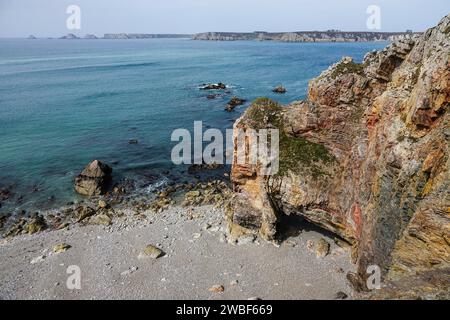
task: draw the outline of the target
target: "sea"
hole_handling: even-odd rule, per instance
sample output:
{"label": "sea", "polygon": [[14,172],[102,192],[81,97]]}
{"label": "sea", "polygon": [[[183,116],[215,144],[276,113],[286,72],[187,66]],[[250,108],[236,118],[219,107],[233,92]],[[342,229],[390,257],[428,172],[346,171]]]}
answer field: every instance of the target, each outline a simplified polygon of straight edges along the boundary
{"label": "sea", "polygon": [[[0,189],[8,189],[12,196],[1,204],[0,213],[17,210],[46,209],[63,205],[68,202],[81,200],[73,189],[73,179],[91,160],[98,159],[113,166],[115,182],[125,179],[137,182],[138,187],[149,191],[173,179],[190,179],[185,166],[175,166],[171,160],[171,149],[178,143],[171,141],[171,133],[178,128],[193,131],[195,121],[202,121],[203,128],[229,129],[254,98],[267,97],[284,104],[306,98],[308,82],[344,56],[351,56],[357,61],[361,61],[366,53],[387,46],[386,42],[348,43],[293,43],[238,41],[230,42],[196,41],[187,39],[108,40],[0,39]],[[215,99],[207,99],[209,92],[199,89],[202,84],[219,82],[227,84],[227,90]],[[223,109],[232,96],[246,99],[248,103],[238,107],[231,113]],[[274,94],[271,89],[281,84],[289,90],[284,94]],[[138,142],[130,145],[130,139]]]}

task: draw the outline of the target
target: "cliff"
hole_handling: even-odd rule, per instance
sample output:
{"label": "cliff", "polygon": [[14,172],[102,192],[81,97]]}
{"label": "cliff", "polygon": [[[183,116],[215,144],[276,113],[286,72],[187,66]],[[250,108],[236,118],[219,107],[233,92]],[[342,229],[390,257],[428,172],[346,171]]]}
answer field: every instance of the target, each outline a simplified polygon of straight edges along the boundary
{"label": "cliff", "polygon": [[[377,264],[382,270],[384,282],[400,289],[401,279],[409,279],[410,286],[426,283],[434,279],[441,279],[438,288],[449,290],[450,258],[450,164],[449,160],[450,50],[450,14],[434,28],[421,35],[416,35],[393,43],[383,50],[367,54],[362,64],[355,63],[351,58],[344,58],[310,82],[307,100],[281,106],[267,99],[258,99],[235,124],[235,130],[242,129],[278,128],[280,132],[280,171],[274,176],[259,176],[259,165],[240,165],[235,162],[232,168],[232,179],[236,198],[234,209],[229,215],[231,230],[257,231],[268,240],[276,239],[278,232],[277,226],[282,215],[300,215],[315,224],[338,235],[353,244],[353,257],[358,266],[358,274],[349,277],[356,286],[365,289],[366,267]],[[429,289],[415,294],[431,296],[434,291]],[[386,288],[385,296],[394,297]]]}
{"label": "cliff", "polygon": [[311,31],[297,32],[275,33],[262,32],[246,33],[238,33],[216,32],[201,33],[197,34],[192,37],[193,40],[226,41],[235,41],[239,40],[254,41],[270,41],[293,42],[358,42],[381,41],[393,41],[401,39],[413,38],[417,34],[407,33],[367,32],[346,32],[333,30],[331,31]]}

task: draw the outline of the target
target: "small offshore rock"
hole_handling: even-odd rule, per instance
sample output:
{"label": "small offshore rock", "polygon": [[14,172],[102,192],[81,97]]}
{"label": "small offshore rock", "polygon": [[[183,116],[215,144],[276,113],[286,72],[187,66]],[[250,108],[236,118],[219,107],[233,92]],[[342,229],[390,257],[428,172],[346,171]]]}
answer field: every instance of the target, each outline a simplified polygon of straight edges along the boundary
{"label": "small offshore rock", "polygon": [[318,258],[322,258],[328,255],[330,251],[330,244],[323,238],[321,238],[318,242],[316,246],[316,255]]}
{"label": "small offshore rock", "polygon": [[287,92],[286,88],[282,86],[278,86],[272,90],[275,93],[283,94]]}
{"label": "small offshore rock", "polygon": [[57,254],[64,252],[71,248],[71,246],[70,245],[65,243],[60,243],[62,244],[55,245],[53,248],[53,252]]}
{"label": "small offshore rock", "polygon": [[226,89],[226,85],[223,83],[220,82],[216,84],[206,84],[204,85],[199,89],[204,90],[224,90]]}
{"label": "small offshore rock", "polygon": [[138,259],[144,259],[148,258],[157,259],[163,256],[164,254],[164,252],[160,249],[152,245],[147,245],[145,249],[139,254]]}

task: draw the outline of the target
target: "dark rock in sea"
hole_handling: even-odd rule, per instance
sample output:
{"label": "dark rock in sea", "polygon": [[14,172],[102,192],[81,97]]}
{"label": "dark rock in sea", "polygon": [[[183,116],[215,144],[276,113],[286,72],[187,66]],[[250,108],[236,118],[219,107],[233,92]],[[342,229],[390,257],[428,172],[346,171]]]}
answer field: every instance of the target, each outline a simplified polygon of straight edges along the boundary
{"label": "dark rock in sea", "polygon": [[283,94],[287,92],[286,88],[282,86],[279,86],[275,88],[272,91],[275,93]]}
{"label": "dark rock in sea", "polygon": [[204,90],[224,90],[226,89],[226,85],[223,83],[220,82],[216,84],[205,84],[199,89]]}
{"label": "dark rock in sea", "polygon": [[207,99],[211,100],[215,99],[221,95],[219,94],[209,94],[207,97]]}
{"label": "dark rock in sea", "polygon": [[33,40],[38,39],[33,35],[31,35],[26,39]]}
{"label": "dark rock in sea", "polygon": [[111,181],[112,177],[112,168],[96,159],[85,168],[81,174],[76,177],[74,187],[77,193],[88,196],[97,196],[105,193]]}
{"label": "dark rock in sea", "polygon": [[138,140],[136,139],[131,139],[131,141],[130,139],[128,143],[131,144],[138,144]]}
{"label": "dark rock in sea", "polygon": [[0,201],[5,201],[9,199],[11,195],[11,192],[7,189],[0,189]]}
{"label": "dark rock in sea", "polygon": [[236,106],[243,105],[246,101],[245,99],[241,99],[235,96],[228,102],[228,103],[226,107],[225,106],[225,110],[229,112],[233,111]]}

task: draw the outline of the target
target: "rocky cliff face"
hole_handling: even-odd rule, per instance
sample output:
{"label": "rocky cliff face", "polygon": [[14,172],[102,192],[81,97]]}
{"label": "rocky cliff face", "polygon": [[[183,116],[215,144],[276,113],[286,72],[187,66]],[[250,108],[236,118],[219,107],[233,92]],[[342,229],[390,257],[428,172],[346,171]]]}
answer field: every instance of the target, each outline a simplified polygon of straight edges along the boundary
{"label": "rocky cliff face", "polygon": [[232,176],[236,197],[234,212],[229,215],[232,230],[236,225],[260,232],[263,237],[273,240],[277,235],[277,226],[281,215],[300,215],[312,222],[345,238],[354,245],[354,257],[359,269],[358,278],[364,283],[367,265],[379,265],[387,282],[437,270],[449,276],[450,270],[450,151],[449,147],[450,135],[449,117],[450,95],[450,14],[434,28],[421,35],[395,42],[382,51],[367,54],[362,64],[355,63],[351,58],[344,58],[310,82],[308,100],[281,106],[267,99],[257,100],[235,124],[235,129],[280,128],[280,172],[273,176],[259,176],[258,165],[233,165]]}

